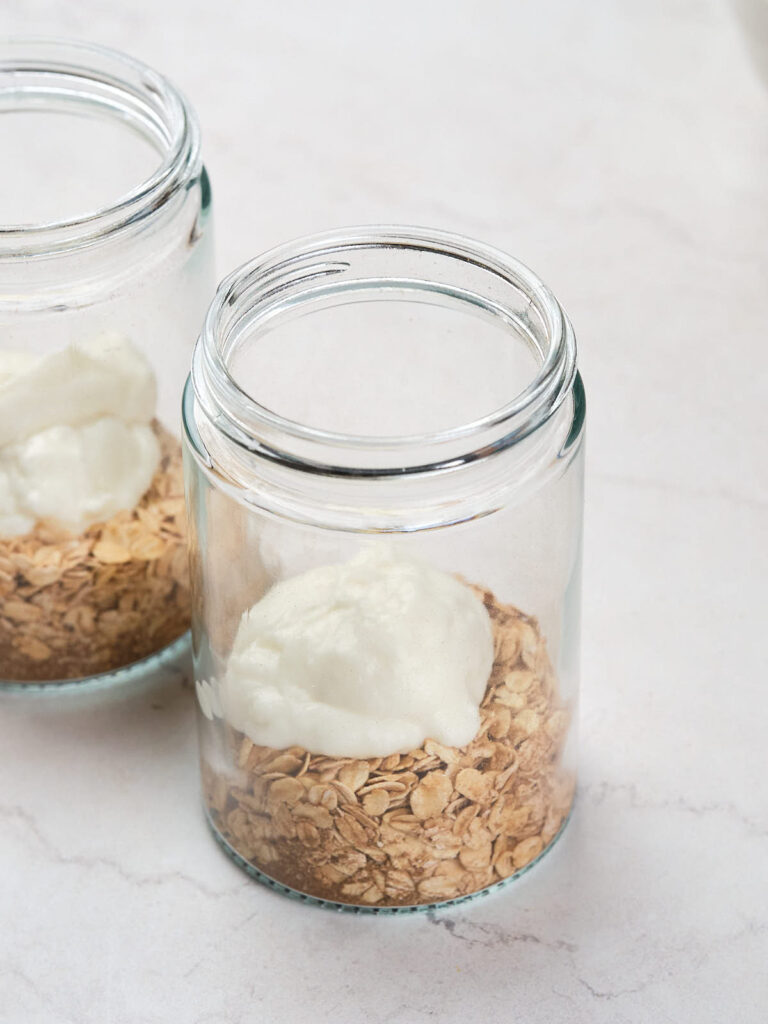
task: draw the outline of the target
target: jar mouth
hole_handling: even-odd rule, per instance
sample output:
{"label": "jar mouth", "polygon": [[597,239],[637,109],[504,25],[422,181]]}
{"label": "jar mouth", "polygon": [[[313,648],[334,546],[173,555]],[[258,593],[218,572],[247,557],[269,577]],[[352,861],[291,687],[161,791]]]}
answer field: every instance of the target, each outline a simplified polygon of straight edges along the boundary
{"label": "jar mouth", "polygon": [[0,225],[0,258],[24,258],[79,248],[96,242],[139,223],[159,209],[185,185],[200,160],[199,131],[195,115],[184,97],[166,78],[148,66],[116,50],[89,43],[46,37],[0,38],[0,113],[12,111],[65,109],[70,112],[96,111],[150,141],[160,155],[160,162],[153,172],[112,202],[81,214],[29,224]]}
{"label": "jar mouth", "polygon": [[[384,477],[444,470],[482,459],[529,436],[553,415],[571,391],[576,374],[576,347],[573,329],[553,294],[528,267],[499,250],[456,234],[416,227],[373,225],[311,236],[277,247],[238,268],[222,281],[208,311],[195,351],[191,378],[196,398],[208,422],[240,448],[293,469],[341,477]],[[536,351],[538,369],[529,384],[499,407],[452,427],[431,432],[373,436],[318,428],[277,413],[248,394],[232,374],[231,357],[246,328],[257,338],[259,329],[288,310],[343,301],[348,297],[385,296],[398,300],[448,303],[491,319]],[[426,261],[420,271],[413,260]]]}

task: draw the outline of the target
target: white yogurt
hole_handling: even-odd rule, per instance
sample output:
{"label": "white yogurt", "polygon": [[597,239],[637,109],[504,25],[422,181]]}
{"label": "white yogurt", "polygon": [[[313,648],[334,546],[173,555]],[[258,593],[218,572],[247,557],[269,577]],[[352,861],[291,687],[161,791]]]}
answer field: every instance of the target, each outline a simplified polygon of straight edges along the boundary
{"label": "white yogurt", "polygon": [[456,578],[420,562],[399,558],[385,546],[372,546],[347,563],[319,567],[277,584],[243,616],[217,697],[224,717],[257,744],[278,748],[299,745],[315,753],[364,758],[414,750],[429,737],[449,746],[463,746],[472,740],[480,727],[479,709],[493,664],[493,641],[489,616],[480,599]]}
{"label": "white yogurt", "polygon": [[123,509],[133,508],[148,488],[160,459],[160,447],[151,426],[156,404],[156,380],[149,362],[131,342],[119,335],[109,334],[44,356],[12,351],[0,351],[0,536],[25,534],[41,519],[50,519],[77,533]]}

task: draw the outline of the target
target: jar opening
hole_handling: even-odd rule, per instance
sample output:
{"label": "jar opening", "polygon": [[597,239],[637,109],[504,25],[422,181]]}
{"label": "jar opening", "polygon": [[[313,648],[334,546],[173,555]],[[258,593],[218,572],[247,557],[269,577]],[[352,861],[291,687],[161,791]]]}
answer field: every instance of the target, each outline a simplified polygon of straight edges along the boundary
{"label": "jar opening", "polygon": [[454,235],[414,228],[366,227],[302,240],[272,251],[240,268],[223,281],[210,308],[196,351],[192,374],[196,396],[208,420],[238,445],[276,462],[330,475],[391,475],[438,470],[482,458],[531,434],[557,410],[570,391],[575,375],[575,343],[571,326],[553,295],[526,266],[490,247]]}
{"label": "jar opening", "polygon": [[4,155],[0,171],[0,257],[25,257],[78,248],[135,224],[162,207],[187,182],[200,157],[197,123],[186,101],[168,81],[152,69],[116,51],[89,44],[31,38],[0,41],[0,147]]}
{"label": "jar opening", "polygon": [[528,387],[537,374],[541,360],[536,344],[492,313],[470,305],[447,290],[426,289],[411,281],[382,280],[363,287],[356,281],[345,283],[341,275],[311,297],[268,311],[264,319],[257,316],[235,328],[226,362],[230,375],[243,392],[273,415],[326,433],[381,440],[432,435],[469,424],[502,407]]}

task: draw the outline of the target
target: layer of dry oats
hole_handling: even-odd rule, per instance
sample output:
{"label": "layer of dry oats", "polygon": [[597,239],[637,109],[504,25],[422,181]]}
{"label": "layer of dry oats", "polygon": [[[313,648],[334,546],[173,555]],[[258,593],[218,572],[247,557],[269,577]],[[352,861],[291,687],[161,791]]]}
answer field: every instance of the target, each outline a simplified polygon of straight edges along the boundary
{"label": "layer of dry oats", "polygon": [[134,510],[122,512],[76,536],[42,521],[27,535],[0,540],[0,678],[28,682],[75,678],[110,671],[144,658],[168,645],[188,629],[190,609],[181,449],[178,440],[154,420],[153,427],[161,445],[161,460],[150,487]]}
{"label": "layer of dry oats", "polygon": [[225,726],[237,770],[230,778],[203,764],[204,794],[212,821],[226,841],[247,861],[274,880],[315,897],[336,902],[377,906],[411,905],[461,897],[506,878],[527,865],[555,838],[569,812],[574,792],[574,776],[560,762],[572,714],[562,700],[538,622],[511,606],[499,604],[488,590],[474,586],[492,617],[496,658],[481,709],[481,728],[473,742],[464,748],[450,748],[431,740],[412,752],[364,760],[313,755],[299,746],[284,750],[255,746],[247,737]]}

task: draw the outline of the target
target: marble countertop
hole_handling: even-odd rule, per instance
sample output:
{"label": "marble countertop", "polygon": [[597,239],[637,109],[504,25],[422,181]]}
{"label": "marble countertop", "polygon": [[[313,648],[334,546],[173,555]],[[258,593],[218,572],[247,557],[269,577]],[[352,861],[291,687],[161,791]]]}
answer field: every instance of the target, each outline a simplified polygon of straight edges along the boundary
{"label": "marble countertop", "polygon": [[502,893],[444,912],[389,919],[340,915],[295,904],[248,880],[214,845],[199,811],[193,696],[183,666],[127,694],[3,700],[0,704],[0,1020],[5,1024],[245,1024],[525,1021],[529,1024],[756,1024],[768,1018],[768,838],[765,584],[768,553],[765,424],[768,246],[768,95],[750,66],[729,7],[711,0],[487,2],[285,3],[134,2],[124,5],[5,0],[3,32],[67,33],[122,47],[169,72],[198,107],[214,190],[220,271],[288,237],[356,222],[401,221],[460,231],[496,244],[530,263],[559,296],[576,325],[589,401],[580,789],[577,810],[563,840],[533,871]]}

